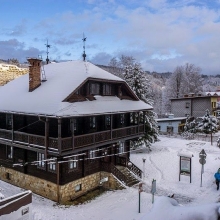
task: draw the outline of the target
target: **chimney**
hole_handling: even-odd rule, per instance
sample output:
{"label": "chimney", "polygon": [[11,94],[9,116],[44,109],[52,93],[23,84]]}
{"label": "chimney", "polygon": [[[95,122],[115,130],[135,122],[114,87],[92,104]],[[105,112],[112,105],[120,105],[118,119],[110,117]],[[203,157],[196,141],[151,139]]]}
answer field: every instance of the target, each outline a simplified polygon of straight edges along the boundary
{"label": "chimney", "polygon": [[31,92],[41,85],[41,62],[42,60],[38,58],[29,58],[27,59],[30,65],[29,66],[29,92]]}
{"label": "chimney", "polygon": [[170,113],[168,116],[169,119],[173,119],[174,118],[174,114]]}

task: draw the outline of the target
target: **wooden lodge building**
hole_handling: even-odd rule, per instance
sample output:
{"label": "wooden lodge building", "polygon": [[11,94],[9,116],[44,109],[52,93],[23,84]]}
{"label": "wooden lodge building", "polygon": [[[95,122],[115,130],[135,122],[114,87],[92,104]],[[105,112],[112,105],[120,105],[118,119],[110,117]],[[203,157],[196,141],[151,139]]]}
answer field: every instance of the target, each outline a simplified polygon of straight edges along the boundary
{"label": "wooden lodge building", "polygon": [[130,153],[130,141],[140,137],[146,132],[143,119],[146,112],[153,108],[149,105],[140,101],[124,80],[88,62],[82,61],[71,61],[59,63],[50,63],[42,68],[40,59],[34,58],[28,58],[29,64],[29,73],[19,77],[0,88],[0,179],[7,182],[32,191],[49,199],[63,203],[74,199],[98,187],[102,182],[106,188],[113,189],[118,187],[118,180],[127,185],[126,176],[115,166],[119,165],[126,167],[140,178],[142,171],[129,161]]}

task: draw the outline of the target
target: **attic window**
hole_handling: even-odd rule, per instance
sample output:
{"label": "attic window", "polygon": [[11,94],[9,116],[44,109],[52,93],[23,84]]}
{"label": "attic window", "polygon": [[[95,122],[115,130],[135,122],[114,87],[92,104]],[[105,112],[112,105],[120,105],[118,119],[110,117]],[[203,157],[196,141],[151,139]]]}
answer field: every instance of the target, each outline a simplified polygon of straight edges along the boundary
{"label": "attic window", "polygon": [[100,95],[100,84],[98,83],[90,83],[90,95]]}
{"label": "attic window", "polygon": [[112,95],[112,86],[109,84],[103,84],[103,95]]}

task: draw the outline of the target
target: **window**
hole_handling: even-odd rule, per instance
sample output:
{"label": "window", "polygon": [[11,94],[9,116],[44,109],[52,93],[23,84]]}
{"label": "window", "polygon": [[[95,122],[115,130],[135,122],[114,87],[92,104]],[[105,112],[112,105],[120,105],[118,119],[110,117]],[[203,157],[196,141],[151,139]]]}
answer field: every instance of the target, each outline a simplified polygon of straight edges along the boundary
{"label": "window", "polygon": [[69,159],[69,170],[73,170],[77,168],[78,166],[78,157],[76,156],[72,157],[74,158]]}
{"label": "window", "polygon": [[98,83],[90,83],[90,95],[100,95],[100,84]]}
{"label": "window", "polygon": [[55,159],[48,162],[48,167],[49,171],[53,171],[52,172],[56,171],[56,159],[57,158],[53,157],[49,159]]}
{"label": "window", "polygon": [[110,128],[111,124],[111,116],[110,115],[106,115],[105,118],[105,123],[107,128]]}
{"label": "window", "polygon": [[45,154],[43,153],[38,153],[37,156],[37,160],[39,161],[37,167],[40,168],[45,168],[45,161],[42,160],[45,160]]}
{"label": "window", "polygon": [[77,131],[77,120],[75,119],[73,119],[73,131]]}
{"label": "window", "polygon": [[7,155],[7,159],[13,159],[13,147],[11,146],[6,146]]}
{"label": "window", "polygon": [[138,113],[135,113],[135,119],[134,117],[135,124],[138,124],[138,117],[139,119]]}
{"label": "window", "polygon": [[82,190],[82,186],[83,185],[79,184],[75,186],[75,192],[77,192]]}
{"label": "window", "polygon": [[96,128],[96,118],[94,117],[90,117],[89,120],[90,129],[92,129]]}
{"label": "window", "polygon": [[130,122],[132,125],[134,121],[134,117],[133,113],[130,113]]}
{"label": "window", "polygon": [[11,178],[12,174],[7,172],[6,173],[6,179],[11,180]]}
{"label": "window", "polygon": [[171,126],[167,126],[167,131],[168,133],[172,133],[173,131],[173,127]]}
{"label": "window", "polygon": [[188,102],[186,102],[186,108],[189,108],[190,107],[190,103]]}
{"label": "window", "polygon": [[6,128],[8,129],[12,129],[12,114],[6,114]]}
{"label": "window", "polygon": [[216,108],[216,102],[212,102],[212,108]]}
{"label": "window", "polygon": [[125,147],[124,142],[120,142],[119,145],[119,154],[123,154],[125,151]]}
{"label": "window", "polygon": [[143,124],[144,122],[144,116],[143,112],[140,112],[139,115],[139,122]]}
{"label": "window", "polygon": [[124,114],[120,114],[120,123],[122,126],[125,122],[125,115]]}
{"label": "window", "polygon": [[112,93],[112,88],[110,84],[103,84],[103,95],[111,95]]}
{"label": "window", "polygon": [[94,150],[90,150],[89,153],[89,159],[94,159],[96,156],[96,151]]}
{"label": "window", "polygon": [[89,160],[91,164],[92,163],[96,160],[94,160],[96,157],[97,153],[96,152],[98,151],[94,150],[90,150],[89,153],[88,158],[92,160]]}

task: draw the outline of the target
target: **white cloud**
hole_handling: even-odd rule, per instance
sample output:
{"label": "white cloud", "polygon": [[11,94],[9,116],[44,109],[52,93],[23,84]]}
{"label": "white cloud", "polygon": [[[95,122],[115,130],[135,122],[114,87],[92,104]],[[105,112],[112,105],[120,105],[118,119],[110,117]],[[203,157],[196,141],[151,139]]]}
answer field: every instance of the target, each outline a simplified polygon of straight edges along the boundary
{"label": "white cloud", "polygon": [[[124,52],[135,57],[138,61],[144,64],[148,71],[147,63],[152,70],[158,71],[173,70],[176,65],[181,65],[186,61],[201,67],[204,71],[216,74],[220,68],[220,64],[218,60],[220,53],[218,49],[220,45],[218,37],[220,33],[219,12],[218,8],[210,7],[210,2],[205,5],[203,1],[192,1],[194,0],[180,1],[155,0],[147,1],[137,1],[133,0],[126,3],[118,0],[98,1],[93,0],[83,1],[79,0],[71,7],[60,9],[59,13],[48,14],[39,18],[35,18],[34,22],[23,23],[17,20],[17,33],[26,31],[27,35],[22,38],[17,38],[18,41],[23,42],[28,46],[32,46],[34,39],[38,38],[38,41],[34,43],[34,47],[44,47],[45,39],[49,38],[50,43],[58,49],[54,57],[65,55],[66,51],[70,51],[70,46],[74,49],[70,54],[79,54],[75,57],[81,56],[82,50],[82,35],[84,32],[87,37],[86,45],[89,54],[93,57],[97,57],[101,53],[105,53],[113,56]],[[77,2],[82,4],[79,11],[77,8]],[[2,30],[9,30],[7,26],[2,26]],[[214,4],[220,4],[217,0]],[[0,36],[6,34],[2,32]],[[90,45],[96,45],[94,48]],[[21,25],[23,24],[23,30]]]}

